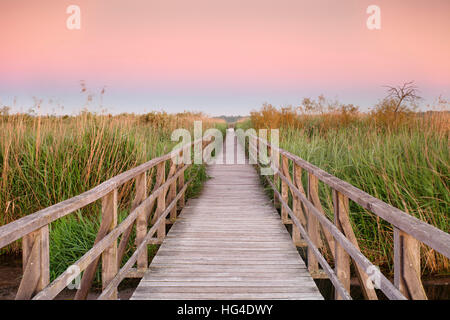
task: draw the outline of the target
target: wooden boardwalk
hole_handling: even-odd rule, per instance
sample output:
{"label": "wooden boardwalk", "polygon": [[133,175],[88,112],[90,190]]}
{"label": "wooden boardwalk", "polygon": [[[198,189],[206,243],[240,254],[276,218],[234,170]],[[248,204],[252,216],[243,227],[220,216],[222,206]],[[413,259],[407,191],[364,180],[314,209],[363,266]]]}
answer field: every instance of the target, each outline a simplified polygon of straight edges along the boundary
{"label": "wooden boardwalk", "polygon": [[[98,299],[118,299],[118,287],[125,278],[143,278],[131,299],[323,299],[310,275],[325,274],[333,285],[335,299],[352,300],[350,281],[352,264],[365,299],[378,300],[372,279],[386,298],[398,300],[411,299],[428,299],[421,278],[421,243],[450,259],[450,234],[439,229],[370,195],[261,137],[250,134],[249,151],[270,154],[270,165],[278,169],[276,176],[264,176],[281,206],[281,219],[262,189],[257,171],[245,162],[244,152],[232,131],[226,137],[225,150],[220,158],[226,158],[225,164],[210,165],[207,171],[212,178],[206,182],[199,198],[189,200],[185,207],[185,195],[187,188],[195,178],[196,172],[184,173],[192,164],[178,164],[173,161],[175,155],[190,153],[196,149],[203,149],[213,141],[208,134],[168,153],[121,173],[85,192],[0,227],[0,249],[21,239],[22,249],[23,275],[15,298],[19,300],[43,300],[54,299],[75,279],[81,277],[75,299],[82,300],[87,298],[97,270],[101,269],[102,291]],[[101,204],[101,221],[93,246],[54,280],[50,282],[50,223],[94,203]],[[394,253],[394,279],[393,283],[361,252],[351,219],[350,201],[359,205],[392,228]],[[128,183],[135,186],[129,214],[118,224],[118,209],[121,204],[118,189]],[[325,215],[319,191],[319,181],[330,188],[333,196],[333,221]],[[307,245],[308,267],[300,257],[293,242],[300,243]],[[148,267],[148,244],[163,243]],[[136,233],[134,253],[125,260],[125,254],[133,229]],[[281,221],[292,224],[292,239]],[[166,220],[176,221],[166,236]],[[184,209],[177,217],[177,206]]]}
{"label": "wooden boardwalk", "polygon": [[[207,171],[211,179],[206,182],[200,196],[189,201],[170,230],[131,299],[323,299],[280,218],[262,187],[256,170],[249,164],[215,164],[208,167]],[[225,154],[228,160],[236,158],[238,163],[244,158],[244,152],[240,144],[236,146],[233,131],[227,135]]]}

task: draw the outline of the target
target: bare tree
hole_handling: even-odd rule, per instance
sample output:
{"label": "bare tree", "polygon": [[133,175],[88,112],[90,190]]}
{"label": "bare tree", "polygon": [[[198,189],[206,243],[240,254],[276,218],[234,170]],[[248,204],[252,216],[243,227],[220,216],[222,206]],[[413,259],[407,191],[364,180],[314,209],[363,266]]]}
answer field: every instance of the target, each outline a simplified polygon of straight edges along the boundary
{"label": "bare tree", "polygon": [[414,85],[414,81],[410,81],[403,84],[404,85],[394,87],[390,86],[384,86],[389,89],[387,90],[388,96],[384,99],[387,101],[391,100],[394,104],[394,110],[393,110],[395,114],[402,110],[406,110],[407,108],[406,106],[402,106],[403,103],[409,103],[414,107],[418,101],[422,99],[418,94],[419,90],[418,90],[417,86]]}

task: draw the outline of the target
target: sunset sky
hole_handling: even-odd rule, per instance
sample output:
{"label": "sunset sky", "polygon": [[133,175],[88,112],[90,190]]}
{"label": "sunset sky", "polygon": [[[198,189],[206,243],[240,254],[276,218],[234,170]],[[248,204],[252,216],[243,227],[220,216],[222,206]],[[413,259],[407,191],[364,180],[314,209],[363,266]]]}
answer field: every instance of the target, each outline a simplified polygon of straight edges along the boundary
{"label": "sunset sky", "polygon": [[[298,105],[303,97],[315,97],[322,93],[329,98],[359,105],[365,111],[385,95],[384,85],[393,85],[412,80],[416,82],[426,103],[431,103],[440,95],[450,99],[450,0],[442,0],[187,0],[0,0],[0,105],[15,105],[14,111],[25,111],[33,106],[32,96],[44,99],[41,113],[78,113],[83,106],[85,98],[80,92],[80,81],[84,80],[88,88],[98,94],[106,86],[103,107],[112,113],[129,112],[141,113],[156,110],[171,112],[196,109],[212,115],[227,114],[245,114],[267,102],[277,105]],[[381,9],[381,30],[368,31],[366,10],[369,5],[378,5]],[[68,30],[66,8],[73,4],[81,7],[81,30]],[[91,111],[100,111],[98,98],[90,104]],[[61,111],[58,105],[65,105]]]}

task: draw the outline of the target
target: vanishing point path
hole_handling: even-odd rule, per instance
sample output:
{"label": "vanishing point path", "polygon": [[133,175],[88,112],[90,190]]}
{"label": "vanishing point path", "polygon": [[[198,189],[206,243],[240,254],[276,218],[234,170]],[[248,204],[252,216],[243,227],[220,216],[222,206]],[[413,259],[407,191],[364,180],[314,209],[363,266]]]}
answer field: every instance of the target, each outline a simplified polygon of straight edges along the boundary
{"label": "vanishing point path", "polygon": [[[262,188],[258,174],[251,164],[215,164],[208,167],[207,171],[210,178],[205,184],[199,197],[189,200],[165,238],[145,275],[133,295],[131,299],[297,299],[323,299],[315,283],[309,273],[280,217]],[[231,158],[242,160],[245,156],[242,146],[236,142],[234,132],[230,131],[226,137],[224,155],[225,163],[229,163]],[[234,163],[242,163],[242,161],[230,161]]]}

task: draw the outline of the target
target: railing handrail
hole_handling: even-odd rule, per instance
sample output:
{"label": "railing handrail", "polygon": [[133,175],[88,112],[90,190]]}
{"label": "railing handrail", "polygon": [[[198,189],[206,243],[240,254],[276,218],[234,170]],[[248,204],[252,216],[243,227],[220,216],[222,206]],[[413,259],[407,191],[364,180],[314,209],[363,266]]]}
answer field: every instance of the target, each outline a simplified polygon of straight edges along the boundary
{"label": "railing handrail", "polygon": [[[184,168],[177,173],[154,191],[138,206],[134,210],[130,212],[126,218],[98,243],[96,244],[71,266],[79,267],[79,272],[74,272],[68,269],[60,275],[48,286],[34,297],[33,300],[47,299],[47,300],[55,298],[58,293],[65,287],[67,283],[73,280],[77,276],[91,263],[104,252],[103,251],[114,241],[129,227],[134,223],[140,213],[141,214],[148,207],[150,203],[154,202],[159,195],[173,183],[184,170]],[[163,214],[173,209],[169,206],[148,232],[147,236],[152,236],[163,219],[168,214]],[[175,198],[172,202],[172,206],[179,199]],[[128,263],[124,268],[128,269],[130,267]],[[139,251],[136,250],[136,258]],[[186,189],[188,183],[185,186]]]}
{"label": "railing handrail", "polygon": [[168,160],[176,154],[191,146],[210,138],[210,136],[198,139],[162,156],[152,159],[136,167],[115,176],[109,179],[95,187],[81,194],[58,203],[21,218],[3,226],[0,226],[0,249],[30,233],[56,220],[88,205],[100,199],[115,189],[159,164]]}
{"label": "railing handrail", "polygon": [[334,176],[301,158],[281,148],[272,146],[269,142],[259,137],[251,135],[277,152],[285,156],[310,173],[314,174],[320,180],[329,186],[345,195],[359,205],[393,225],[399,229],[409,234],[448,258],[450,258],[450,234],[447,233],[405,212],[386,203],[381,200]]}
{"label": "railing handrail", "polygon": [[[190,149],[200,143],[202,147],[211,143],[213,136],[208,135],[173,150],[173,151],[120,174],[108,180],[88,191],[77,196],[0,227],[0,248],[22,237],[23,276],[15,299],[53,299],[76,277],[83,273],[80,285],[74,299],[85,299],[92,284],[101,255],[102,261],[102,283],[103,291],[102,298],[117,298],[117,285],[132,271],[131,268],[135,263],[140,271],[148,269],[147,245],[151,243],[161,243],[166,233],[166,218],[170,213],[170,224],[177,219],[177,205],[182,208],[185,203],[185,195],[188,185],[194,180],[193,176],[185,183],[185,171],[192,165],[192,161],[185,163],[179,163],[174,158],[178,156],[185,156],[188,149],[191,160]],[[101,223],[93,246],[50,284],[50,270],[49,223],[101,199],[102,201],[102,214]],[[129,214],[121,223],[117,225],[118,211],[118,187],[134,179],[136,190]],[[137,248],[124,267],[120,267],[132,230],[136,223],[136,236],[135,243]],[[149,195],[147,172],[156,166],[155,183]],[[170,161],[170,169],[166,178],[166,161]],[[121,235],[119,246],[117,241]],[[152,237],[157,232],[157,238]],[[150,223],[152,228],[147,230]]]}
{"label": "railing handrail", "polygon": [[[337,227],[322,214],[318,210],[311,201],[308,200],[282,173],[278,173],[278,175],[295,193],[323,226],[325,226],[344,249],[354,260],[357,264],[366,269],[374,266],[345,236],[344,234],[337,229]],[[380,274],[380,280],[381,290],[389,299],[406,299],[404,296],[384,275]],[[305,232],[301,234],[307,241],[310,246],[314,246],[314,252],[318,259],[320,259],[320,253],[311,241],[309,240],[307,235],[298,219],[294,216],[292,211],[287,204],[282,198],[279,192],[274,190],[276,193],[281,203],[288,211],[291,218],[299,229]],[[335,281],[336,273],[330,273],[329,268],[325,267],[325,271],[333,282],[336,288],[341,291],[343,290],[340,283],[336,285]],[[275,187],[272,182],[268,180],[269,184],[271,184],[272,188]],[[321,265],[325,264],[327,267],[328,263],[324,260]]]}

